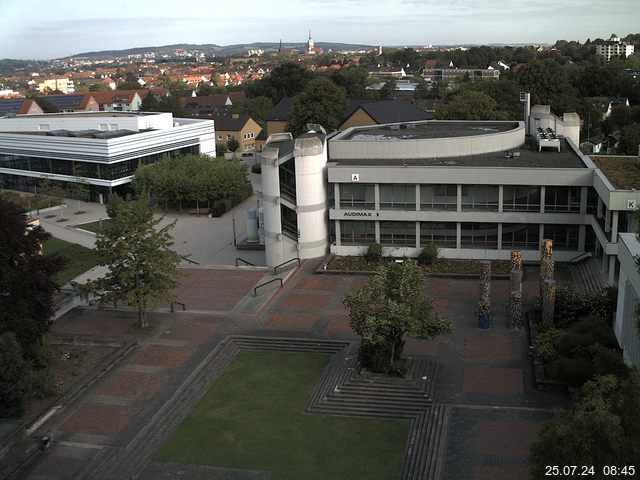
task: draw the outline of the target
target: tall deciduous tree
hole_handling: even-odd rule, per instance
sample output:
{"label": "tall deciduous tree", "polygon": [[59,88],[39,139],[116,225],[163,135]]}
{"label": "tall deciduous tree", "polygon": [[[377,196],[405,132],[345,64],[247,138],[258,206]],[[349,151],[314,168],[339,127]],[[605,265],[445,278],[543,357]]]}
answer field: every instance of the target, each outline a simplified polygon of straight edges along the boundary
{"label": "tall deciduous tree", "polygon": [[6,332],[0,335],[0,418],[13,418],[22,416],[24,412],[24,402],[28,389],[28,363],[23,357],[23,351],[13,332]]}
{"label": "tall deciduous tree", "polygon": [[363,365],[375,371],[398,371],[404,344],[404,336],[408,335],[421,339],[430,339],[442,334],[451,333],[452,329],[450,322],[436,311],[434,302],[426,298],[424,292],[426,275],[421,267],[413,260],[406,259],[403,263],[387,263],[379,267],[375,274],[360,291],[346,294],[342,302],[350,309],[350,325],[354,332],[361,337],[360,360]]}
{"label": "tall deciduous tree", "polygon": [[96,250],[101,258],[102,264],[109,268],[105,276],[88,283],[87,289],[96,295],[101,304],[108,302],[122,300],[132,307],[137,309],[141,328],[148,327],[146,313],[157,309],[161,301],[170,302],[173,298],[172,290],[177,286],[178,266],[182,257],[170,248],[173,244],[170,232],[175,222],[159,229],[161,218],[154,217],[150,204],[149,196],[143,192],[136,200],[127,201],[115,195],[107,208],[112,221],[101,230],[96,239]]}
{"label": "tall deciduous tree", "polygon": [[496,110],[497,104],[495,100],[488,95],[480,91],[466,90],[454,96],[447,104],[439,104],[436,109],[436,118],[441,119],[454,120],[505,120],[508,115],[504,112]]}
{"label": "tall deciduous tree", "polygon": [[29,225],[24,211],[18,206],[0,197],[0,225],[2,229],[0,236],[0,332],[13,331],[21,345],[26,348],[38,340],[49,329],[49,321],[54,312],[53,296],[57,288],[52,276],[62,269],[62,259],[56,256],[42,255],[42,244],[51,236],[39,226]]}
{"label": "tall deciduous tree", "polygon": [[286,129],[296,135],[304,132],[307,124],[312,123],[321,125],[328,131],[333,131],[338,127],[348,105],[348,101],[345,90],[326,78],[320,77],[310,81],[302,92],[295,96]]}
{"label": "tall deciduous tree", "polygon": [[248,84],[246,90],[249,97],[265,96],[270,98],[275,105],[283,98],[294,96],[303,90],[308,82],[313,78],[313,74],[301,66],[292,62],[287,62],[274,68],[269,75],[255,82]]}

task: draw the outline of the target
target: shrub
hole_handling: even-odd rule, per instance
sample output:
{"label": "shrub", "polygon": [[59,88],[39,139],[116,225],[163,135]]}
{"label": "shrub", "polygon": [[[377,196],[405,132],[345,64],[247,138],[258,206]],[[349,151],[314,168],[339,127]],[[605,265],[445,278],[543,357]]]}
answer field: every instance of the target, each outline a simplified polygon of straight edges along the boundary
{"label": "shrub", "polygon": [[551,327],[543,332],[539,333],[536,339],[536,351],[543,362],[548,363],[555,361],[559,358],[559,353],[557,349],[559,340],[564,335],[565,331],[554,327]]}
{"label": "shrub", "polygon": [[55,380],[49,369],[32,369],[29,376],[31,395],[38,399],[48,398],[56,394],[56,387]]}
{"label": "shrub", "polygon": [[367,260],[370,261],[377,262],[381,261],[382,257],[382,245],[377,243],[373,243],[375,244],[370,245],[367,252],[366,257]]}
{"label": "shrub", "polygon": [[430,266],[434,264],[437,259],[439,255],[439,250],[437,246],[433,244],[428,244],[430,245],[425,245],[419,255],[418,260],[419,263],[424,266]]}
{"label": "shrub", "polygon": [[572,358],[562,357],[550,364],[547,370],[551,377],[561,380],[573,387],[578,387],[593,377],[595,372],[594,367],[590,359],[584,358]]}

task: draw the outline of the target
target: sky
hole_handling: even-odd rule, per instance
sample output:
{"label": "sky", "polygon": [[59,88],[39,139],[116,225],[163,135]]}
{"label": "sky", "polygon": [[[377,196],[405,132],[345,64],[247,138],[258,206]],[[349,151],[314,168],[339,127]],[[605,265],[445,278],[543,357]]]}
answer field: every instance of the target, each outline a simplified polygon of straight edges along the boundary
{"label": "sky", "polygon": [[584,41],[588,38],[608,38],[613,33],[624,36],[630,33],[640,33],[640,0],[314,0],[246,0],[239,2],[212,0],[97,1],[93,0],[0,0],[0,58],[48,60],[85,52],[184,43],[225,45],[258,42],[305,42],[310,29],[315,42],[337,42],[395,46],[407,45],[553,43],[559,39]]}

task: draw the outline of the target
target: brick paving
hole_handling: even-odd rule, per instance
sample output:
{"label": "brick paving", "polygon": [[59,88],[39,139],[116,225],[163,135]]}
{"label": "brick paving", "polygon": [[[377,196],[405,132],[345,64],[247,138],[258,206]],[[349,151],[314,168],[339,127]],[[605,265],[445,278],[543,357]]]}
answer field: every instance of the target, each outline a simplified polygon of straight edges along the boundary
{"label": "brick paving", "polygon": [[466,393],[478,393],[498,395],[514,395],[523,393],[523,374],[521,369],[505,368],[488,368],[466,367],[464,369],[463,391]]}
{"label": "brick paving", "polygon": [[155,345],[150,345],[132,360],[132,363],[143,365],[149,365],[161,367],[175,368],[183,365],[191,356],[195,352],[194,348],[184,347],[179,347]]}
{"label": "brick paving", "polygon": [[109,379],[99,387],[96,394],[103,395],[130,397],[146,400],[153,398],[158,391],[169,380],[169,375],[163,374],[155,374],[132,371],[121,370]]}
{"label": "brick paving", "polygon": [[[153,334],[135,336],[141,344],[133,353],[66,410],[43,427],[61,441],[85,442],[90,448],[54,446],[32,473],[31,480],[67,478],[73,471],[76,478],[83,478],[80,472],[103,461],[115,446],[126,447],[142,429],[153,424],[155,415],[171,402],[172,395],[228,334],[240,333],[266,337],[283,336],[358,341],[348,326],[348,312],[341,302],[343,294],[362,288],[368,277],[349,275],[316,275],[312,272],[318,262],[307,262],[268,303],[258,316],[226,314],[262,279],[265,272],[215,269],[191,269],[179,292],[179,301],[187,300],[187,312],[153,314],[151,318],[161,324]],[[528,443],[534,439],[541,422],[551,417],[553,408],[564,405],[565,399],[552,393],[537,391],[533,388],[524,332],[510,331],[507,320],[508,280],[494,280],[492,284],[492,328],[489,332],[477,330],[475,314],[478,290],[477,279],[429,278],[425,293],[435,300],[437,309],[453,322],[453,335],[426,341],[407,338],[404,355],[438,361],[441,366],[435,393],[437,403],[447,406],[445,441],[446,453],[442,459],[441,479],[528,478]],[[95,335],[132,338],[126,331],[135,321],[135,314],[111,311],[99,312],[94,310],[68,315],[54,324],[54,331],[77,335]],[[526,267],[524,288],[524,304],[531,305],[538,292],[537,270]],[[69,468],[66,476],[54,465],[58,459]],[[215,317],[205,313],[189,313],[190,309],[216,312]],[[61,453],[63,448],[77,450],[76,456]],[[90,449],[94,445],[106,445],[104,450]]]}
{"label": "brick paving", "polygon": [[113,437],[123,430],[140,410],[140,407],[134,406],[127,406],[98,403],[86,403],[79,408],[61,427],[63,431]]}

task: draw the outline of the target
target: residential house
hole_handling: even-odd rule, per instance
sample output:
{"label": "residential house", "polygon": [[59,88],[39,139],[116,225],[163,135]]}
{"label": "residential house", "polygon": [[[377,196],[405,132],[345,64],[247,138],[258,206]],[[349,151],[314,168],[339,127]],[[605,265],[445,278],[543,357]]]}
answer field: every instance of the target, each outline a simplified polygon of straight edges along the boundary
{"label": "residential house", "polygon": [[92,94],[99,106],[99,111],[113,112],[111,111],[122,112],[139,111],[143,100],[136,90],[115,90],[113,91],[106,91],[92,92]]}
{"label": "residential house", "polygon": [[259,124],[252,119],[247,115],[232,114],[231,116],[221,115],[214,117],[216,136],[216,143],[226,143],[233,138],[239,143],[239,147],[238,152],[242,153],[247,152],[252,152],[256,151],[256,139],[262,130]]}
{"label": "residential house", "polygon": [[83,93],[63,95],[49,95],[38,97],[53,105],[57,109],[59,113],[86,112],[96,112],[100,110],[99,105],[93,95],[97,92],[93,92],[89,93]]}
{"label": "residential house", "polygon": [[183,111],[190,116],[209,117],[221,114],[229,110],[233,106],[244,102],[245,98],[244,92],[232,92],[223,94],[214,94],[206,96],[186,97],[182,97],[180,100],[183,106]]}
{"label": "residential house", "polygon": [[23,115],[27,115],[40,114],[44,113],[42,109],[33,99],[18,98],[16,99],[0,99],[0,117]]}
{"label": "residential house", "polygon": [[[338,128],[339,131],[355,126],[371,125],[394,122],[398,123],[412,121],[433,119],[434,115],[404,100],[356,99],[350,99],[349,103]],[[272,109],[266,117],[268,135],[285,132],[289,112],[293,102],[293,97],[285,97]]]}
{"label": "residential house", "polygon": [[629,107],[630,105],[627,97],[589,97],[590,102],[601,111],[603,120],[609,117],[614,107],[621,106],[625,106]]}

